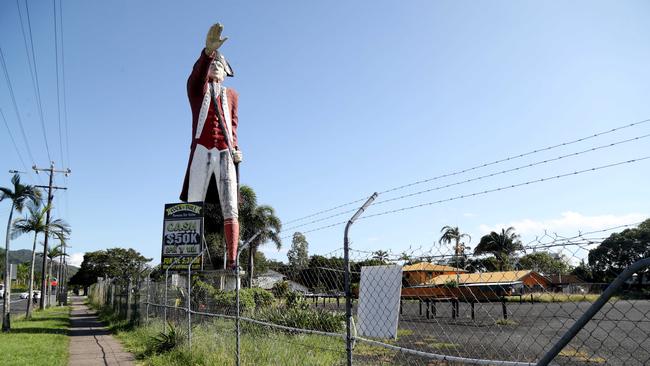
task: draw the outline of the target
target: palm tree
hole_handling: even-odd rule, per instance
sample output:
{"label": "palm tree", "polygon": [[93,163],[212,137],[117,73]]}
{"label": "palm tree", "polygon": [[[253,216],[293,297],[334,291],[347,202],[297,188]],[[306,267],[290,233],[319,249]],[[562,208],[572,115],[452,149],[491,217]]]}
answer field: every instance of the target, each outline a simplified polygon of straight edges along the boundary
{"label": "palm tree", "polygon": [[[33,232],[34,236],[29,276],[28,286],[29,300],[27,303],[26,316],[27,319],[31,318],[33,289],[34,281],[34,270],[36,251],[36,246],[38,234],[43,233],[47,230],[50,235],[54,236],[60,233],[70,234],[70,230],[68,224],[64,221],[60,219],[51,219],[49,225],[46,222],[46,217],[51,205],[47,205],[41,208],[37,205],[31,205],[29,208],[29,215],[16,221],[13,226],[13,231],[12,236],[16,237],[22,234]],[[45,297],[45,294],[40,295]]]}
{"label": "palm tree", "polygon": [[257,249],[263,244],[268,241],[275,243],[277,249],[281,249],[281,240],[279,235],[282,226],[279,218],[275,215],[275,211],[271,206],[265,205],[257,206],[257,198],[255,192],[249,186],[240,186],[240,193],[241,197],[240,222],[242,227],[241,234],[242,241],[245,242],[252,238],[256,233],[261,232],[250,244],[248,252],[248,286],[251,287],[254,270],[254,259]]}
{"label": "palm tree", "polygon": [[407,252],[405,251],[400,254],[399,260],[404,262],[404,265],[410,265],[414,263],[415,261],[415,259]]}
{"label": "palm tree", "polygon": [[61,291],[65,287],[64,272],[64,265],[65,259],[68,255],[66,252],[68,236],[63,233],[58,233],[57,238],[59,241],[59,246],[56,247],[60,250],[59,256],[59,260],[57,276],[57,300],[61,306],[61,299],[60,301]]}
{"label": "palm tree", "polygon": [[378,251],[373,252],[373,256],[372,259],[379,261],[383,263],[387,263],[389,258],[389,253],[386,251],[380,250],[376,250]]}
{"label": "palm tree", "polygon": [[33,186],[20,184],[20,177],[17,172],[11,179],[13,188],[0,187],[0,201],[6,199],[10,199],[12,204],[7,225],[5,248],[5,284],[4,282],[5,293],[3,299],[3,315],[2,330],[6,332],[10,330],[10,277],[9,268],[10,234],[11,224],[14,210],[20,213],[23,209],[26,202],[30,201],[36,204],[40,201],[40,191]]}
{"label": "palm tree", "polygon": [[[54,259],[63,255],[63,251],[61,249],[61,245],[54,247],[48,248],[47,256],[46,256],[49,261],[48,273],[47,288],[47,294],[50,295],[52,291],[52,273],[54,265],[55,264]],[[50,296],[46,297],[47,302],[47,306],[50,306]],[[57,286],[58,288],[58,283],[60,279],[57,273]],[[60,264],[59,267],[60,270]]]}
{"label": "palm tree", "polygon": [[514,227],[509,227],[506,229],[502,229],[500,233],[492,231],[490,234],[483,236],[474,251],[474,255],[492,254],[496,257],[500,270],[502,270],[510,268],[509,260],[513,253],[520,250],[523,250],[523,245],[519,239],[519,235],[515,233]]}
{"label": "palm tree", "polygon": [[454,256],[455,266],[460,267],[464,267],[464,261],[465,257],[464,254],[465,250],[470,248],[465,246],[465,242],[461,243],[462,238],[468,238],[468,242],[471,241],[471,236],[468,234],[460,232],[458,227],[444,226],[441,230],[442,235],[439,240],[439,244],[445,243],[448,245],[454,243]]}

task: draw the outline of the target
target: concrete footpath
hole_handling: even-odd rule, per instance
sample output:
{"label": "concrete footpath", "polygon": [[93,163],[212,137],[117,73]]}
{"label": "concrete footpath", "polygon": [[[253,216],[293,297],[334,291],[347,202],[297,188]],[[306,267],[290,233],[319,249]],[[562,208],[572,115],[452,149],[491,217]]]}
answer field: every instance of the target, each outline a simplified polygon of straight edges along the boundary
{"label": "concrete footpath", "polygon": [[133,355],[125,351],[120,343],[114,338],[103,324],[99,320],[96,312],[84,304],[85,297],[72,297],[72,307],[70,319],[70,324],[69,366],[120,365],[135,365],[135,359]]}

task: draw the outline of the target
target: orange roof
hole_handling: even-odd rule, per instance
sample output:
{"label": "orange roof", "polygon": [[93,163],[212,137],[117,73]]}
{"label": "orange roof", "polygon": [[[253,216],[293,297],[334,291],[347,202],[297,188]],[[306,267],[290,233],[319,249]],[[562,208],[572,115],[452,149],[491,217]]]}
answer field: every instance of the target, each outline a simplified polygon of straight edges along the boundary
{"label": "orange roof", "polygon": [[403,266],[402,272],[417,271],[423,271],[444,272],[467,272],[461,269],[449,266],[443,265],[434,264],[426,262],[421,262],[410,265]]}
{"label": "orange roof", "polygon": [[428,285],[443,285],[450,282],[457,282],[461,285],[475,284],[482,283],[508,283],[520,281],[528,275],[532,273],[532,271],[528,270],[526,271],[512,271],[496,272],[474,273],[468,273],[457,275],[454,274],[450,275],[441,275],[433,278],[425,283]]}

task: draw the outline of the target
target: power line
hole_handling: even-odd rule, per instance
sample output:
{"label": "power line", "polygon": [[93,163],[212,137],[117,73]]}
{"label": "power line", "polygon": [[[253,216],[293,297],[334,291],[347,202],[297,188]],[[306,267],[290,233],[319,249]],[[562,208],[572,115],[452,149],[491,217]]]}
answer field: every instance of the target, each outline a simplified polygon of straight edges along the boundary
{"label": "power line", "polygon": [[65,136],[66,156],[66,161],[68,162],[68,166],[70,166],[69,141],[69,136],[67,114],[66,82],[65,71],[65,64],[64,37],[63,18],[62,5],[62,1],[59,1],[60,32],[61,48],[61,62],[62,82],[63,108]]}
{"label": "power line", "polygon": [[10,138],[15,149],[24,171],[29,171],[24,161],[16,143],[12,133],[6,120],[6,118],[2,109],[0,107],[0,113],[2,116],[3,121],[7,129]]}
{"label": "power line", "polygon": [[58,40],[57,13],[56,0],[53,0],[53,12],[54,34],[55,56],[55,63],[56,83],[57,105],[58,130],[59,138],[59,146],[61,161],[63,166],[65,166],[64,156],[63,151],[63,143],[61,123],[61,102],[60,93],[59,70],[59,63]]}
{"label": "power line", "polygon": [[44,118],[43,114],[38,75],[34,49],[33,40],[29,10],[28,2],[26,0],[25,5],[26,6],[27,22],[28,26],[32,60],[34,68],[35,86],[36,91],[37,103],[41,124],[48,160],[52,161],[49,147]]}
{"label": "power line", "polygon": [[[68,166],[70,166],[69,137],[67,103],[66,86],[65,63],[64,33],[63,20],[62,1],[59,0],[58,4],[59,6],[60,41],[61,43],[61,77],[62,83],[61,82],[63,109],[63,116],[65,136],[65,155]],[[66,189],[63,194],[65,205],[65,211],[66,217],[69,217],[69,199],[68,192]],[[66,185],[69,184],[67,176],[64,175],[64,180]]]}
{"label": "power line", "polygon": [[[482,191],[467,194],[455,196],[443,199],[424,203],[395,209],[385,211],[360,217],[358,220],[362,220],[371,218],[428,206],[467,198],[474,197],[496,192],[503,191],[519,187],[553,180],[595,171],[633,163],[650,159],[650,156],[637,158],[628,160],[571,172],[518,183],[499,187]],[[303,234],[317,231],[345,224],[347,220],[335,223],[302,232]],[[291,236],[285,236],[280,239],[288,238]]]}
{"label": "power line", "polygon": [[12,85],[8,72],[3,52],[0,46],[0,59],[4,73],[5,78],[10,92],[10,94],[19,125],[23,139],[25,143],[29,157],[32,163],[35,163],[31,150],[28,139],[27,139],[21,117],[19,111]]}
{"label": "power line", "polygon": [[[521,170],[539,165],[545,164],[571,157],[575,157],[580,155],[631,142],[635,142],[642,139],[650,137],[650,134],[648,134],[626,139],[603,145],[559,156],[555,158],[547,159],[492,173],[431,188],[376,202],[374,206],[423,194],[438,190],[468,183]],[[282,231],[287,231],[306,226],[346,214],[353,212],[357,209],[356,208],[327,216],[323,218],[313,220],[309,222],[287,228]]]}
{"label": "power line", "polygon": [[[518,159],[533,154],[571,145],[601,136],[625,129],[644,124],[650,122],[650,118],[640,121],[620,126],[580,138],[537,149],[527,152],[486,163],[479,164],[469,168],[417,181],[381,191],[379,194],[383,194],[444,178],[461,174],[478,169],[508,161]],[[364,201],[367,198],[361,198],[327,209],[322,210],[314,213],[285,222],[285,224],[289,224],[326,213],[347,206]]]}

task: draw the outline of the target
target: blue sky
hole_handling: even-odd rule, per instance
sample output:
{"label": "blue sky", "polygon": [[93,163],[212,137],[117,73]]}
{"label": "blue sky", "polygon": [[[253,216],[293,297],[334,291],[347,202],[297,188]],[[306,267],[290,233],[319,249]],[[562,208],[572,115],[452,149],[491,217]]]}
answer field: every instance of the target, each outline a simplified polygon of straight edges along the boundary
{"label": "blue sky", "polygon": [[[0,5],[0,43],[33,159],[28,154],[5,78],[0,76],[0,106],[17,145],[16,151],[5,126],[0,126],[0,172],[7,187],[11,169],[48,165],[44,129],[51,159],[72,169],[70,178],[57,177],[56,183],[70,187],[68,193],[56,195],[56,215],[72,224],[71,251],[77,254],[117,246],[132,247],[159,262],[163,205],[177,200],[189,152],[191,116],[184,85],[211,23],[221,22],[229,39],[222,49],[237,74],[227,83],[239,92],[240,142],[245,161],[241,167],[241,182],[254,187],[260,203],[272,205],[286,222],[391,188],[579,138],[650,118],[650,42],[650,24],[646,21],[650,6],[646,1],[489,1],[231,2],[201,1],[67,1],[63,2],[63,44],[59,43],[60,88],[65,84],[67,113],[59,133],[53,3],[30,2],[29,11],[45,128],[41,126],[16,2],[6,1]],[[431,249],[443,225],[453,225],[472,235],[474,244],[488,231],[513,224],[527,242],[546,230],[566,235],[640,221],[650,215],[648,188],[650,159],[579,175],[362,220],[352,229],[353,248],[371,251],[382,249],[398,253],[410,246]],[[371,207],[368,214],[420,204],[650,155],[648,137],[608,148]],[[644,123],[582,142],[382,195],[382,200],[649,134],[650,123]],[[306,233],[312,253],[325,253],[342,247],[342,226]],[[297,228],[303,231],[346,220],[349,214]],[[279,253],[270,245],[263,250],[270,257],[285,260],[290,238]],[[0,203],[0,223],[8,219],[9,203]],[[12,248],[30,248],[27,237],[14,240]],[[45,177],[27,174],[24,181],[45,184]],[[25,1],[19,0],[25,30],[27,26]],[[285,237],[294,233],[289,223]]]}

